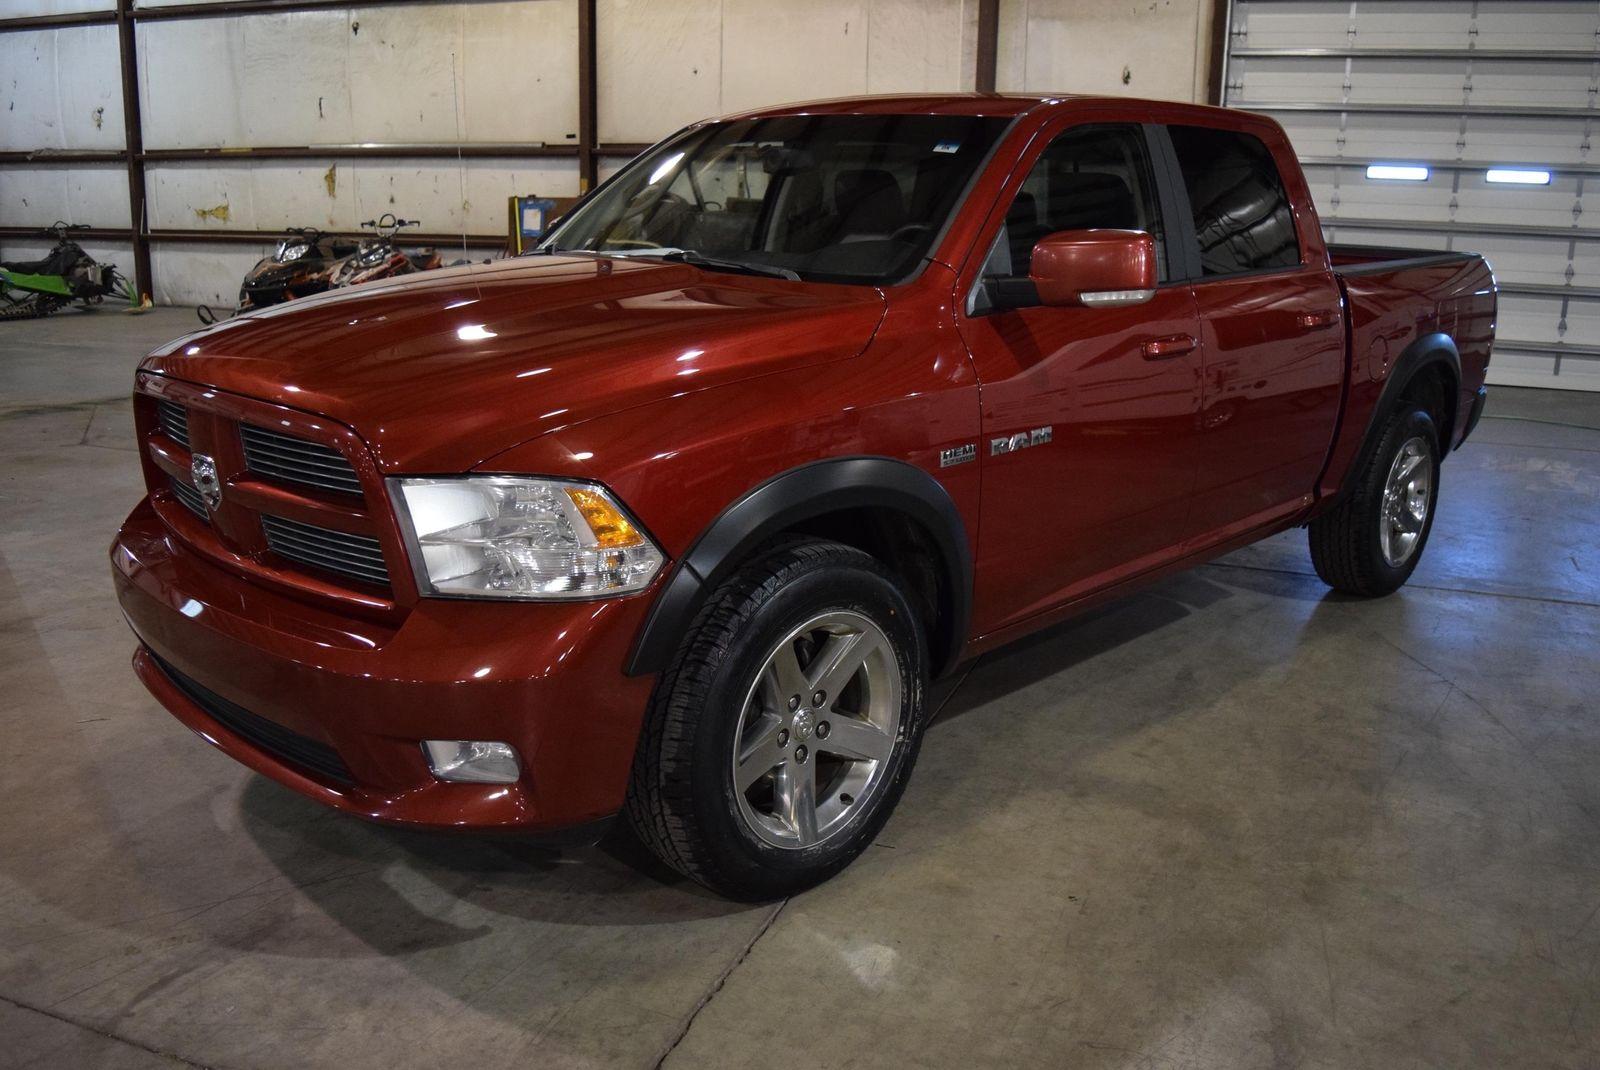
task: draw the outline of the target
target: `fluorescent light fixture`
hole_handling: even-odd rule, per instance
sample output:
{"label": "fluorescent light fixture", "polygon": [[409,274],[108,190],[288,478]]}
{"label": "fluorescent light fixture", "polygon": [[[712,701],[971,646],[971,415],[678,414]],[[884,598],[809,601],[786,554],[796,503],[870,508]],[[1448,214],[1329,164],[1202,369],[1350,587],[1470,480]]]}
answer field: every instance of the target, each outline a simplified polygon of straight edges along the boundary
{"label": "fluorescent light fixture", "polygon": [[1539,169],[1509,168],[1490,168],[1486,173],[1487,182],[1494,183],[1531,185],[1548,185],[1551,180],[1551,171]]}
{"label": "fluorescent light fixture", "polygon": [[497,333],[487,329],[485,324],[475,324],[458,327],[457,332],[458,338],[464,341],[470,341],[483,340],[497,337]]}
{"label": "fluorescent light fixture", "polygon": [[1365,173],[1368,179],[1408,181],[1426,181],[1431,173],[1426,166],[1416,165],[1382,164],[1372,164],[1367,166]]}

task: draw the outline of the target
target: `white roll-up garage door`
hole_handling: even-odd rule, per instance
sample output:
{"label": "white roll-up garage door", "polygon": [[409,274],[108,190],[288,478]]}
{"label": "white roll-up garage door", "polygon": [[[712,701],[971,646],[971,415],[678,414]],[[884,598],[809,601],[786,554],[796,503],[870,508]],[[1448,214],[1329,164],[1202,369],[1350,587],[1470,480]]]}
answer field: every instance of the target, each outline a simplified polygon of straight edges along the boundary
{"label": "white roll-up garage door", "polygon": [[1223,84],[1225,105],[1269,114],[1284,125],[1301,157],[1330,242],[1478,251],[1489,258],[1501,287],[1500,315],[1490,383],[1600,390],[1600,212],[1585,218],[1584,187],[1600,183],[1600,170],[1590,153],[1600,81],[1600,4],[1575,0],[1231,0]]}

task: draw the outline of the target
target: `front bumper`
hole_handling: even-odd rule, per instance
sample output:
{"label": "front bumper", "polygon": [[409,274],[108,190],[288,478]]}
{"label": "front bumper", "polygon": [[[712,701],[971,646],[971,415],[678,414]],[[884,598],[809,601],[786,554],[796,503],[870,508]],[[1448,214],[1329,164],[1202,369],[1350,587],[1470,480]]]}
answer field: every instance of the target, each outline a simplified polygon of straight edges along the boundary
{"label": "front bumper", "polygon": [[[186,549],[171,536],[146,499],[130,515],[110,548],[118,599],[141,644],[134,657],[135,670],[152,693],[182,722],[241,763],[320,802],[369,819],[420,826],[558,830],[602,820],[620,809],[653,679],[623,675],[624,659],[649,603],[647,596],[564,604],[421,599],[398,624],[356,619],[251,583]],[[433,778],[420,748],[423,739],[476,739],[508,742],[518,751],[523,775],[515,784],[445,783]]]}

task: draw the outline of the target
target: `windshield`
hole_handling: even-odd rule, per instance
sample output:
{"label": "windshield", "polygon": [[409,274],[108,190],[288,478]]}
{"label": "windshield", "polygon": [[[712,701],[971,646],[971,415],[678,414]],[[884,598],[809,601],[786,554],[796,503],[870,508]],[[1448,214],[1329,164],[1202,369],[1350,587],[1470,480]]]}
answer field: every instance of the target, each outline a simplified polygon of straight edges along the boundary
{"label": "windshield", "polygon": [[992,117],[909,115],[825,115],[772,117],[711,124],[690,130],[634,162],[551,233],[538,252],[576,251],[680,259],[714,270],[744,271],[818,281],[877,284],[901,281],[916,270],[954,209],[969,180],[1009,121]]}

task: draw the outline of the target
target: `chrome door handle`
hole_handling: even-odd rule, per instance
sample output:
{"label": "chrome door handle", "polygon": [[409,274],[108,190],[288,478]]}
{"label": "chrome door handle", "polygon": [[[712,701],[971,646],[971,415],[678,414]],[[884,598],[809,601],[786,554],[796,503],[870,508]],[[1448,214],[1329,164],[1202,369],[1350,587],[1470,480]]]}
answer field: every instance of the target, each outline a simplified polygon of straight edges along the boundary
{"label": "chrome door handle", "polygon": [[1193,335],[1181,334],[1146,341],[1142,345],[1142,352],[1145,359],[1150,360],[1171,359],[1191,352],[1199,345]]}

